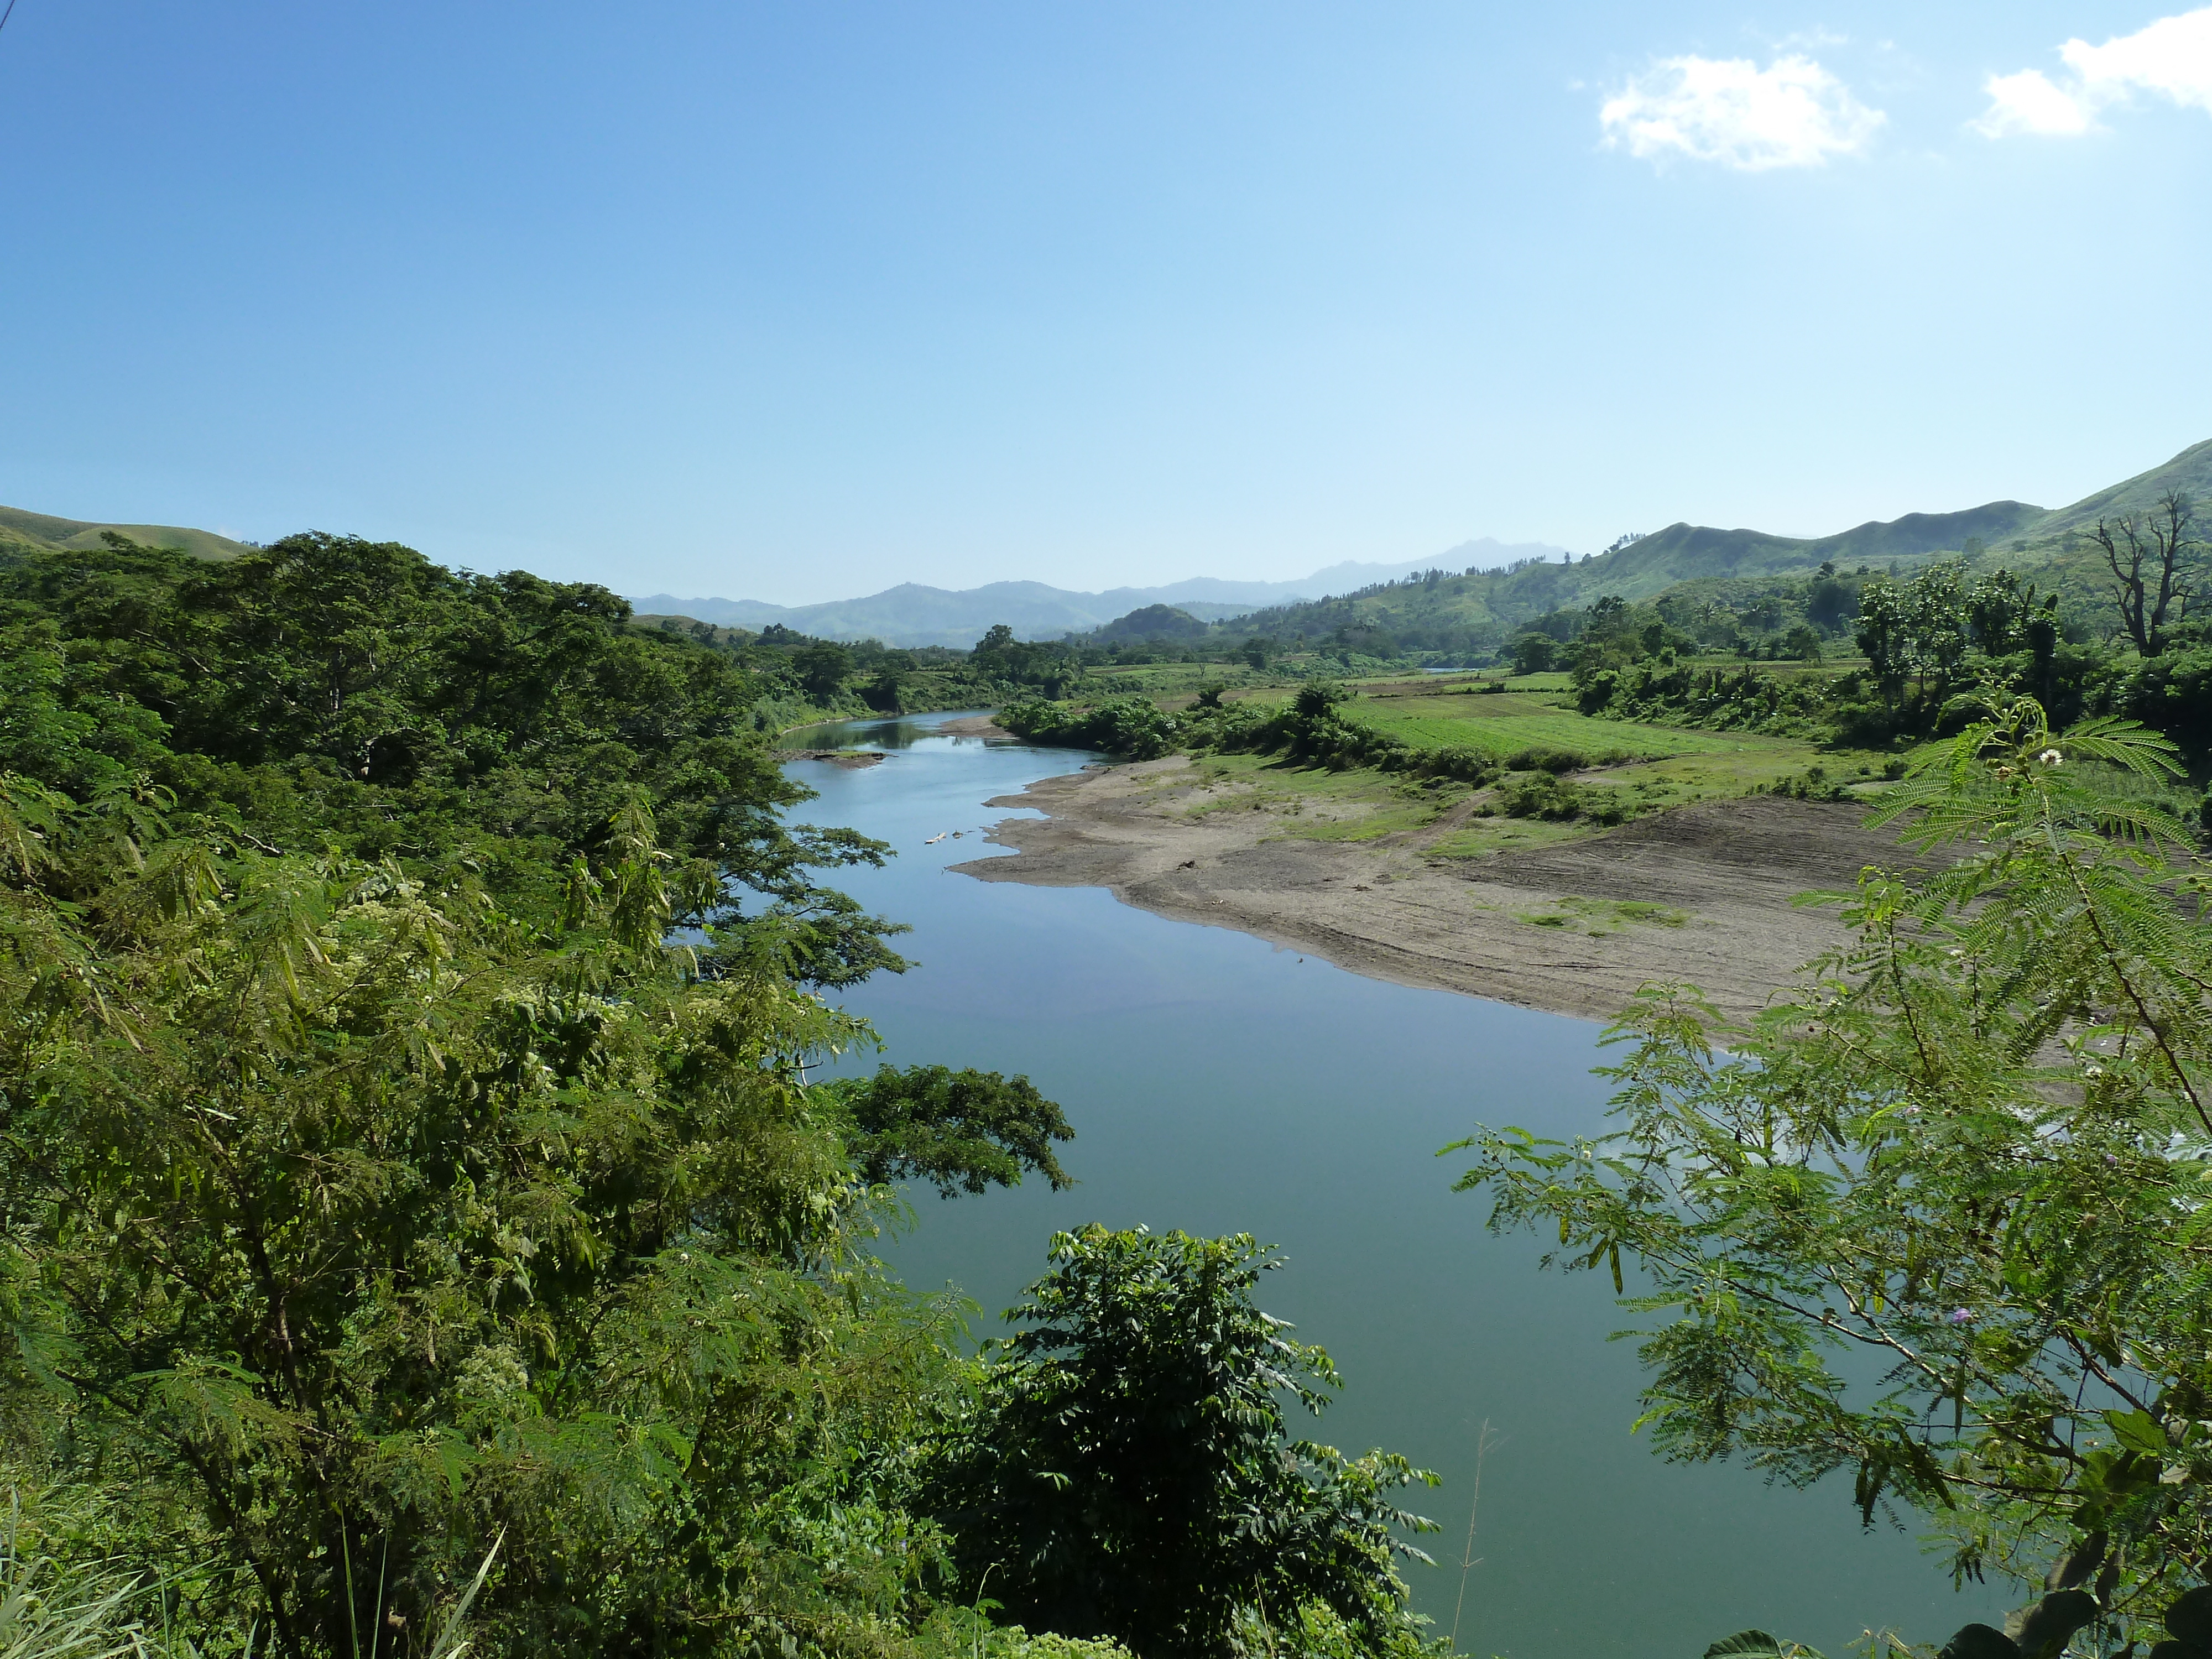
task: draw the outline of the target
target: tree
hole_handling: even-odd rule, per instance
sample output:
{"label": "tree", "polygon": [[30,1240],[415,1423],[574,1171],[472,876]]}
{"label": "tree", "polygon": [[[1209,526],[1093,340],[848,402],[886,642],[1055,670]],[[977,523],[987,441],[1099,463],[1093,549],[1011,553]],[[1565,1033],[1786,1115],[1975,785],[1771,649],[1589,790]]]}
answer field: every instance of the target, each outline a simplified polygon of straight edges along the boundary
{"label": "tree", "polygon": [[2052,623],[2055,641],[2057,594],[2039,597],[2034,582],[2023,583],[2010,570],[2000,569],[1976,582],[1966,597],[1966,617],[1974,646],[1991,656],[2003,656],[2033,646],[2032,629],[2038,619]]}
{"label": "tree", "polygon": [[887,663],[872,677],[861,694],[870,708],[882,713],[898,714],[903,708],[902,675],[897,668]]}
{"label": "tree", "polygon": [[1856,611],[1860,599],[1857,588],[1837,575],[1832,563],[1825,563],[1808,588],[1806,606],[1808,619],[1819,628],[1831,634],[1840,634]]}
{"label": "tree", "polygon": [[1558,656],[1558,643],[1547,635],[1533,632],[1525,632],[1516,638],[1512,644],[1511,652],[1515,672],[1523,674],[1547,672],[1553,666]]}
{"label": "tree", "polygon": [[1259,1273],[1282,1264],[1246,1235],[1212,1240],[1091,1226],[1053,1239],[1053,1269],[1007,1316],[1027,1324],[983,1375],[980,1402],[945,1450],[933,1487],[968,1582],[987,1583],[1013,1620],[1070,1635],[1112,1634],[1149,1659],[1216,1658],[1279,1643],[1273,1632],[1320,1626],[1366,1653],[1415,1652],[1420,1645],[1393,1558],[1428,1559],[1395,1534],[1434,1528],[1389,1500],[1393,1489],[1436,1478],[1381,1451],[1357,1459],[1287,1436],[1283,1396],[1319,1413],[1340,1381],[1323,1351],[1298,1342],[1251,1302]]}
{"label": "tree", "polygon": [[1311,678],[1303,684],[1292,699],[1292,711],[1297,716],[1308,720],[1317,720],[1329,715],[1338,705],[1348,700],[1352,695],[1351,689],[1340,681],[1326,678]]}
{"label": "tree", "polygon": [[2171,489],[2160,496],[2154,510],[2142,515],[2124,514],[2111,521],[2100,518],[2089,537],[2103,556],[2113,580],[2112,594],[2120,611],[2123,625],[2139,653],[2146,658],[2159,656],[2169,643],[2169,624],[2179,625],[2185,617],[2194,594],[2193,581],[2181,562],[2189,549],[2197,545],[2191,504],[2185,495]]}
{"label": "tree", "polygon": [[2170,745],[2121,722],[2095,720],[2056,738],[2033,700],[2003,696],[1955,739],[1922,752],[1876,823],[1909,821],[1919,846],[1958,854],[1948,868],[1916,880],[1872,870],[1843,902],[1857,939],[1747,1028],[1715,1032],[1713,1013],[1682,987],[1647,991],[1613,1034],[1632,1051],[1616,1068],[1616,1131],[1566,1145],[1498,1128],[1462,1143],[1478,1155],[1460,1186],[1492,1194],[1493,1227],[1557,1229],[1556,1263],[1645,1276],[1628,1306],[1665,1316],[1640,1349],[1652,1373],[1644,1418],[1665,1455],[1697,1460],[1735,1456],[1795,1485],[1848,1469],[1866,1520],[1895,1502],[1923,1510],[1952,1539],[1960,1573],[1997,1570],[2054,1588],[2087,1582],[2115,1641],[2211,1566],[2212,1370],[2203,1337],[2212,1314],[2205,1171],[2212,1158],[2212,946],[2197,908],[2211,887],[2179,823],[2100,784],[2106,769],[2154,781],[2173,773]]}
{"label": "tree", "polygon": [[1963,571],[1956,564],[1932,565],[1905,585],[1887,579],[1869,582],[1862,589],[1855,638],[1886,701],[1894,707],[1902,701],[1907,677],[1914,677],[1919,698],[1945,697],[1970,648]]}
{"label": "tree", "polygon": [[798,653],[793,662],[804,686],[817,700],[826,701],[835,696],[853,670],[852,653],[842,646],[824,641],[810,645]]}
{"label": "tree", "polygon": [[1062,1110],[1023,1077],[933,1066],[897,1071],[885,1065],[871,1079],[827,1085],[826,1091],[848,1116],[852,1128],[847,1141],[863,1178],[874,1184],[915,1177],[929,1180],[947,1199],[961,1189],[980,1194],[988,1184],[1018,1185],[1024,1169],[1042,1174],[1055,1191],[1073,1184],[1052,1152],[1052,1143],[1073,1138]]}

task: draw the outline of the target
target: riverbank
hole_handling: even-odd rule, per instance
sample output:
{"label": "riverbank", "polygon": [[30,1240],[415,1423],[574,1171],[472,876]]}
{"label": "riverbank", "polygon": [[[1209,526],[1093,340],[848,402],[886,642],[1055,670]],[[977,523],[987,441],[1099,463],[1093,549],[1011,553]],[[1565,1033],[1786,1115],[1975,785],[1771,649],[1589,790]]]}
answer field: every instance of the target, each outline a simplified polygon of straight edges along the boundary
{"label": "riverbank", "polygon": [[1609,1020],[1650,981],[1692,981],[1733,1018],[1757,1011],[1808,961],[1847,937],[1833,911],[1793,903],[1807,890],[1850,888],[1865,864],[1911,861],[1891,836],[1863,829],[1864,806],[1765,796],[1696,802],[1607,831],[1466,858],[1437,856],[1432,850],[1455,827],[1448,819],[1364,841],[1322,839],[1312,819],[1291,826],[1279,811],[1237,810],[1233,781],[1181,756],[1052,777],[987,804],[1048,814],[1000,823],[987,838],[1018,854],[952,866],[975,879],[1052,886],[1105,886],[1123,902],[1172,918],[1237,929],[1368,976],[1463,993],[1553,1012]]}

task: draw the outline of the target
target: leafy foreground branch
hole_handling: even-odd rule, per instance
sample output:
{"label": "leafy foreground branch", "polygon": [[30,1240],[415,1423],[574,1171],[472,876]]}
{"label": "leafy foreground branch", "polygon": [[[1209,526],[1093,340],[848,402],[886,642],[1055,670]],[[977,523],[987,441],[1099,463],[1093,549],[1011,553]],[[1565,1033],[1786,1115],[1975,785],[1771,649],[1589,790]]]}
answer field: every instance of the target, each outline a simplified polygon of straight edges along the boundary
{"label": "leafy foreground branch", "polygon": [[2173,769],[2165,741],[2106,720],[2054,738],[2033,700],[2006,698],[1953,741],[1923,752],[1875,821],[1909,823],[1911,841],[1957,857],[1933,875],[1869,871],[1842,902],[1857,938],[1747,1029],[1726,1030],[1688,988],[1650,990],[1612,1034],[1633,1051],[1615,1068],[1614,1132],[1568,1145],[1495,1128],[1457,1145],[1477,1154],[1459,1187],[1490,1193],[1493,1228],[1557,1230],[1551,1263],[1645,1279],[1625,1305],[1666,1316],[1639,1349],[1652,1373],[1641,1421],[1671,1459],[1735,1457],[1797,1486],[1848,1469],[1865,1520],[1902,1505],[1930,1517],[1962,1577],[1992,1570],[2071,1595],[2069,1618],[2021,1616],[2015,1640],[1956,1654],[2051,1650],[2121,1650],[2208,1570],[2212,1466],[2212,939],[2203,922],[2206,880],[2179,823],[2078,782],[2091,763],[2160,777]]}

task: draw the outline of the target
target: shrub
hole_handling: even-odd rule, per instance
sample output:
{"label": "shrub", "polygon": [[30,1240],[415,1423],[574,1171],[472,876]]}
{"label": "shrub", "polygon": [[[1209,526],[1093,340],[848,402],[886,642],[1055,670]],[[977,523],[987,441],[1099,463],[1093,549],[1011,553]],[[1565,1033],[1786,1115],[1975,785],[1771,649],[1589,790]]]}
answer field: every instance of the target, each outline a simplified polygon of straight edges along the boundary
{"label": "shrub", "polygon": [[1557,822],[1583,819],[1602,825],[1620,824],[1633,816],[1633,806],[1618,790],[1604,787],[1583,787],[1547,771],[1535,770],[1511,779],[1500,791],[1499,809],[1509,817],[1532,817]]}
{"label": "shrub", "polygon": [[1592,763],[1589,758],[1579,751],[1563,748],[1533,746],[1521,750],[1505,761],[1505,769],[1514,771],[1541,771],[1557,775],[1586,769]]}
{"label": "shrub", "polygon": [[1142,696],[1129,695],[1109,698],[1090,708],[1075,708],[1033,697],[1019,699],[1000,709],[995,719],[1001,726],[1034,742],[1100,750],[1122,757],[1140,760],[1157,758],[1168,753],[1178,741],[1177,720]]}

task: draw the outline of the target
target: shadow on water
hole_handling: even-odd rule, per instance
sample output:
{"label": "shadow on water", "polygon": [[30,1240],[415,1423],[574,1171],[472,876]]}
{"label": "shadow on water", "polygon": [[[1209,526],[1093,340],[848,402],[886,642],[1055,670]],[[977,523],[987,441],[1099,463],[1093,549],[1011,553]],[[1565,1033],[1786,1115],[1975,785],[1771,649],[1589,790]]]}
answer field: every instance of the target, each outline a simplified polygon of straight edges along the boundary
{"label": "shadow on water", "polygon": [[851,872],[841,884],[874,911],[915,925],[898,946],[919,965],[846,994],[886,1039],[886,1060],[1023,1072],[1066,1109],[1078,1138],[1062,1154],[1080,1185],[1057,1195],[1040,1185],[942,1203],[926,1189],[914,1197],[920,1225],[888,1253],[911,1285],[956,1284],[984,1307],[984,1334],[1042,1268],[1048,1233],[1092,1220],[1212,1234],[1244,1231],[1281,1246],[1290,1265],[1263,1280],[1262,1304],[1327,1347],[1347,1378],[1343,1397],[1310,1433],[1352,1452],[1379,1443],[1439,1471],[1446,1483],[1414,1501],[1443,1528],[1425,1542],[1443,1566],[1408,1568],[1419,1607],[1449,1629],[1480,1424],[1493,1425],[1460,1646],[1469,1654],[1547,1659],[1700,1654],[1716,1638],[1753,1625],[1839,1653],[1870,1623],[1926,1642],[2002,1605],[1988,1590],[1960,1595],[1909,1535],[1860,1530],[1846,1480],[1803,1492],[1768,1487],[1741,1468],[1668,1467],[1630,1432],[1639,1375],[1632,1344],[1606,1340],[1630,1321],[1596,1276],[1539,1273],[1534,1240],[1488,1236],[1480,1199],[1449,1191],[1458,1166],[1433,1154],[1480,1121],[1565,1136],[1597,1127],[1605,1102],[1596,1025],[1462,996],[1370,981],[1235,932],[1167,921],[1120,904],[1103,890],[975,883],[946,866],[996,853],[978,841],[981,827],[1016,814],[981,803],[1096,757],[939,733],[946,714],[811,729],[787,743],[889,750],[892,758],[865,770],[799,761],[791,771],[823,796],[797,816],[859,828],[897,848],[889,868]]}

